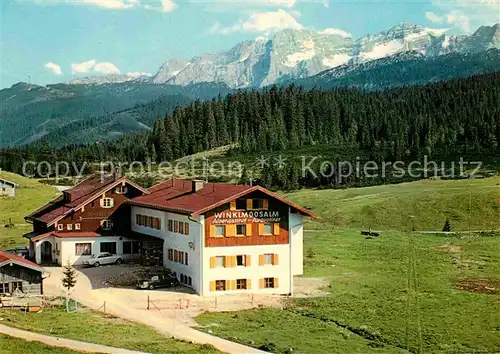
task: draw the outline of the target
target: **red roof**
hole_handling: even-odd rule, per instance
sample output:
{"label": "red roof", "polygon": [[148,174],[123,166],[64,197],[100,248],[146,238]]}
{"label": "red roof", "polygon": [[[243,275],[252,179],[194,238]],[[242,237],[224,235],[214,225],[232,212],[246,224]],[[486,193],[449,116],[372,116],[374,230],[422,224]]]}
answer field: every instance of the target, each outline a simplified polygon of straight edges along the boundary
{"label": "red roof", "polygon": [[238,185],[223,183],[213,183],[215,182],[204,183],[203,188],[195,192],[192,189],[192,181],[180,179],[172,179],[150,188],[150,194],[138,197],[128,201],[133,205],[149,207],[176,212],[191,214],[195,216],[203,214],[212,209],[255,191],[260,191],[290,206],[305,215],[316,217],[313,213],[304,208],[286,200],[262,187],[258,186]]}
{"label": "red roof", "polygon": [[11,262],[23,266],[43,272],[45,271],[43,268],[36,264],[22,257],[0,250],[0,267]]}
{"label": "red roof", "polygon": [[89,202],[100,194],[117,184],[121,181],[125,181],[147,194],[147,191],[127,180],[123,177],[119,178],[115,175],[107,175],[95,174],[81,182],[74,187],[63,192],[63,194],[40,208],[26,217],[26,219],[36,220],[50,225],[66,215],[80,206]]}
{"label": "red roof", "polygon": [[190,214],[243,192],[251,189],[252,187],[244,185],[235,185],[223,183],[212,183],[214,182],[205,183],[201,189],[195,192],[192,191],[192,181],[180,179],[172,179],[150,188],[150,194],[142,196],[132,199],[129,203],[140,206],[147,206]]}

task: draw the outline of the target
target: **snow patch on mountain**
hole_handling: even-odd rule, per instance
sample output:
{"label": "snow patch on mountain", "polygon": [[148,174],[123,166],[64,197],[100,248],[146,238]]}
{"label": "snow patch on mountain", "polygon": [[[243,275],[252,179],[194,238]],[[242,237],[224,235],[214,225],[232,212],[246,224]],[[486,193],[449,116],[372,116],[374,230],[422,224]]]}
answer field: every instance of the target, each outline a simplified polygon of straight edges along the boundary
{"label": "snow patch on mountain", "polygon": [[368,52],[361,52],[359,55],[361,59],[366,60],[373,60],[378,59],[392,55],[396,53],[404,48],[404,43],[400,40],[393,40],[386,43],[376,45]]}
{"label": "snow patch on mountain", "polygon": [[351,56],[347,54],[339,54],[335,55],[323,58],[322,62],[324,66],[325,66],[329,68],[333,68],[347,63],[351,58]]}

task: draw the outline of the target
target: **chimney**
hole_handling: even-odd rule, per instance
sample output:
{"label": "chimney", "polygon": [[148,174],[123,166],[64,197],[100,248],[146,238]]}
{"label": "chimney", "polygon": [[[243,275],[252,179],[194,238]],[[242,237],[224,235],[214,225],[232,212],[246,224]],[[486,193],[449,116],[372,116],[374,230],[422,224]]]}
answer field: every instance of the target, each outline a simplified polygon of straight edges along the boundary
{"label": "chimney", "polygon": [[204,187],[205,182],[202,180],[192,180],[192,192],[194,193],[200,190]]}

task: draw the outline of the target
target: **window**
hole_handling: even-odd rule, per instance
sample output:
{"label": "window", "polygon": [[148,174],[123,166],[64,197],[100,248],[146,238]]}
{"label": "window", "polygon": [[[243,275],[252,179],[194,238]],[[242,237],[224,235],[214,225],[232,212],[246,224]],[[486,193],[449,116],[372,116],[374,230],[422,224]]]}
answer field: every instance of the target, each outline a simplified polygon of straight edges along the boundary
{"label": "window", "polygon": [[91,251],[91,243],[76,243],[75,246],[75,255],[78,256],[88,256],[92,254]]}
{"label": "window", "polygon": [[75,230],[80,230],[81,228],[81,224],[80,223],[76,223],[75,226]]}
{"label": "window", "polygon": [[23,291],[22,282],[11,282],[12,288],[12,293],[13,293],[17,290],[21,292]]}
{"label": "window", "polygon": [[246,208],[246,199],[237,199],[236,202],[236,209],[239,210],[245,210]]}
{"label": "window", "polygon": [[187,222],[185,223],[184,224],[184,233],[185,235],[189,235],[189,223]]}
{"label": "window", "polygon": [[179,232],[179,222],[176,220],[174,220],[174,232]]}
{"label": "window", "polygon": [[274,288],[274,278],[265,278],[264,281],[264,287],[267,288]]}
{"label": "window", "polygon": [[116,188],[116,193],[119,194],[126,194],[128,190],[127,186],[122,185],[117,187]]}
{"label": "window", "polygon": [[188,276],[188,285],[191,286],[192,286],[192,277],[190,276]]}
{"label": "window", "polygon": [[225,236],[225,225],[216,225],[215,230],[215,236],[217,236],[221,237]]}
{"label": "window", "polygon": [[116,242],[101,242],[100,245],[100,252],[106,252],[112,254],[116,254]]}
{"label": "window", "polygon": [[114,205],[114,200],[111,198],[105,198],[101,199],[101,206],[104,208],[112,208]]}
{"label": "window", "polygon": [[72,226],[74,225],[71,224],[67,224],[67,230],[70,231],[72,230]]}
{"label": "window", "polygon": [[168,220],[168,231],[173,231],[173,220]]}
{"label": "window", "polygon": [[123,244],[123,254],[138,254],[139,252],[139,242],[137,241],[124,241]]}
{"label": "window", "polygon": [[264,254],[264,264],[267,265],[273,265],[273,263],[274,255],[272,254]]}
{"label": "window", "polygon": [[237,266],[244,266],[246,265],[245,258],[246,258],[245,255],[238,255],[237,254],[236,259]]}
{"label": "window", "polygon": [[0,283],[0,294],[4,294],[9,293],[9,284],[7,283]]}
{"label": "window", "polygon": [[180,253],[176,250],[174,250],[174,261],[177,262],[178,262],[179,257],[178,253]]}
{"label": "window", "polygon": [[179,222],[179,233],[183,234],[184,232],[184,222]]}
{"label": "window", "polygon": [[62,224],[58,224],[57,227],[58,231],[62,231],[64,229],[64,225]]}
{"label": "window", "polygon": [[168,249],[168,259],[169,261],[173,261],[173,251],[175,250],[171,249]]}
{"label": "window", "polygon": [[184,259],[184,263],[185,265],[189,265],[188,262],[188,254],[189,253],[185,252]]}
{"label": "window", "polygon": [[263,230],[263,234],[268,235],[272,235],[273,233],[273,224],[264,224]]}
{"label": "window", "polygon": [[247,280],[245,279],[237,279],[236,283],[236,287],[238,290],[247,289]]}
{"label": "window", "polygon": [[111,230],[113,227],[113,221],[111,220],[104,220],[101,222],[101,226],[103,230]]}
{"label": "window", "polygon": [[264,200],[262,199],[253,199],[252,202],[252,208],[253,210],[262,209],[264,208]]}
{"label": "window", "polygon": [[224,280],[216,280],[215,287],[216,287],[216,291],[225,291],[226,287],[226,281]]}
{"label": "window", "polygon": [[239,236],[245,236],[246,234],[246,225],[242,224],[244,225],[236,225],[236,235]]}
{"label": "window", "polygon": [[219,256],[215,257],[216,259],[216,268],[221,268],[225,267],[225,257],[223,256]]}
{"label": "window", "polygon": [[184,252],[178,252],[179,263],[183,264],[184,262]]}
{"label": "window", "polygon": [[141,216],[140,214],[136,214],[136,223],[137,225],[141,225]]}

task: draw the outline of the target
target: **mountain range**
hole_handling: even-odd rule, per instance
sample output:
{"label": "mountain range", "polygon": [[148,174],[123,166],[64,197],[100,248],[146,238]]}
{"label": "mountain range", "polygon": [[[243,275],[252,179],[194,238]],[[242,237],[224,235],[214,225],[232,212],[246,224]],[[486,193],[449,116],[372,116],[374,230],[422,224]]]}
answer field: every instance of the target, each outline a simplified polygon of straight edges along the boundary
{"label": "mountain range", "polygon": [[[149,82],[157,84],[186,85],[204,82],[222,83],[232,88],[263,87],[285,81],[313,76],[323,71],[345,65],[356,65],[403,53],[414,52],[426,59],[453,53],[468,54],[479,53],[493,48],[500,49],[500,23],[493,26],[483,26],[471,35],[449,36],[444,29],[433,29],[411,24],[402,23],[380,33],[365,36],[356,40],[333,30],[320,31],[287,29],[274,34],[269,38],[259,38],[238,43],[228,51],[217,53],[200,55],[191,59],[176,59],[166,60],[154,76],[138,78],[139,82]],[[101,77],[100,82],[130,81],[131,77],[123,76]],[[96,83],[93,77],[72,83]]]}
{"label": "mountain range", "polygon": [[500,71],[500,25],[482,26],[471,35],[448,36],[444,30],[429,29],[416,25],[400,24],[386,31],[355,40],[334,31],[284,30],[269,37],[241,42],[226,52],[202,55],[189,60],[175,59],[165,61],[155,75],[113,75],[74,79],[71,83],[42,86],[25,83],[19,83],[0,91],[0,147],[22,145],[49,138],[52,145],[78,144],[117,138],[127,133],[151,129],[153,122],[179,106],[187,105],[193,100],[203,100],[225,95],[239,89],[254,89],[274,84],[283,85],[294,84],[309,88],[347,87],[376,90],[400,86],[417,85],[483,73]]}

